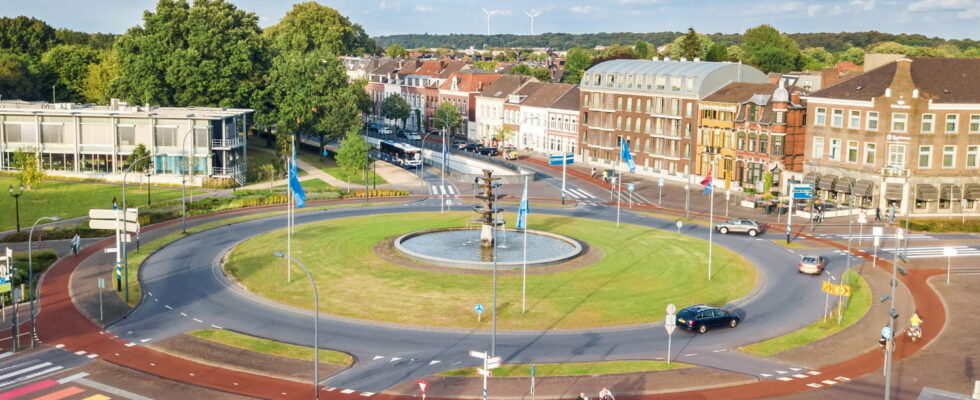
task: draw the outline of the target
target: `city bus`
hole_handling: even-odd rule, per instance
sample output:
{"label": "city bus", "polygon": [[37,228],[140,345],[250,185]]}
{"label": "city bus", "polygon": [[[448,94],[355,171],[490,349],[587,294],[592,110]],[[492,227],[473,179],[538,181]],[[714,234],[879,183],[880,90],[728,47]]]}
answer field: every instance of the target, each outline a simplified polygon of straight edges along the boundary
{"label": "city bus", "polygon": [[379,143],[378,148],[381,160],[406,168],[417,168],[421,166],[422,162],[422,157],[421,150],[417,147],[402,143],[381,140]]}

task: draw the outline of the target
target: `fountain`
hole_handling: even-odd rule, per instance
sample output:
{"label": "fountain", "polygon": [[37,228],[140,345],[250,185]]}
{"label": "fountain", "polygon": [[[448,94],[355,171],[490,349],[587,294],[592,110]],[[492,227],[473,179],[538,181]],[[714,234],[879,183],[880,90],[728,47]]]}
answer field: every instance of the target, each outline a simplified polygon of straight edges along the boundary
{"label": "fountain", "polygon": [[[491,170],[483,170],[484,175],[478,178],[481,182],[482,193],[475,197],[483,202],[472,209],[479,217],[470,223],[479,224],[479,228],[464,227],[432,229],[408,233],[394,240],[394,247],[402,254],[416,261],[454,268],[492,269],[495,253],[498,266],[505,268],[519,267],[524,264],[523,235],[494,235],[495,231],[507,231],[523,233],[523,230],[506,228],[504,219],[499,217],[501,210],[496,203],[500,196],[496,191],[499,185]],[[574,239],[548,232],[527,230],[527,264],[529,268],[556,264],[571,260],[582,253],[582,245]],[[521,239],[510,242],[508,237]]]}

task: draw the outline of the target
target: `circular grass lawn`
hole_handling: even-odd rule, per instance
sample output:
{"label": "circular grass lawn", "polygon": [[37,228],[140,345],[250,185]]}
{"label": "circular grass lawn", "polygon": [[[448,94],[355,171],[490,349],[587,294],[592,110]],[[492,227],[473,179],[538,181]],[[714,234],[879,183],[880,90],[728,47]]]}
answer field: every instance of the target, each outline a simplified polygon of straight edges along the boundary
{"label": "circular grass lawn", "polygon": [[[498,329],[567,329],[636,324],[662,320],[667,303],[721,305],[746,295],[756,286],[756,270],[748,261],[724,247],[714,246],[713,280],[707,281],[707,242],[667,231],[625,224],[618,228],[612,223],[590,219],[534,214],[528,220],[529,229],[548,231],[579,239],[599,249],[603,259],[585,267],[547,274],[527,275],[527,313],[521,314],[521,274],[498,275]],[[346,317],[414,325],[475,329],[489,329],[492,298],[492,275],[450,273],[398,265],[374,255],[373,246],[387,238],[422,229],[461,226],[474,216],[470,213],[404,213],[339,219],[296,226],[293,237],[293,256],[309,267],[318,286],[321,312]],[[292,281],[287,284],[286,261],[271,254],[286,249],[286,230],[279,230],[249,239],[233,249],[224,268],[251,292],[293,306],[312,309],[312,292],[300,267],[292,266]],[[483,321],[478,321],[474,305],[484,304]]]}

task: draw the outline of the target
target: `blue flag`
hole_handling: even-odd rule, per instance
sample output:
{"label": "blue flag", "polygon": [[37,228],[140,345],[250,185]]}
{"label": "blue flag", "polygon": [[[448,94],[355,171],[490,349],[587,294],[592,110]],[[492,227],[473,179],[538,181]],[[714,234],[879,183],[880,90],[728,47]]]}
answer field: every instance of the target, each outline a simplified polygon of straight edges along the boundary
{"label": "blue flag", "polygon": [[636,166],[633,160],[629,149],[628,144],[625,140],[621,139],[621,158],[623,162],[627,163],[629,168],[630,172],[635,172]]}
{"label": "blue flag", "polygon": [[293,144],[292,151],[292,160],[289,167],[288,174],[288,183],[289,187],[293,192],[296,205],[297,208],[303,208],[305,205],[305,193],[298,178],[298,171],[296,163],[296,157],[295,144]]}
{"label": "blue flag", "polygon": [[528,193],[527,181],[526,180],[524,190],[521,198],[519,207],[516,227],[519,229],[526,229],[527,217],[529,212],[528,199],[527,193]]}

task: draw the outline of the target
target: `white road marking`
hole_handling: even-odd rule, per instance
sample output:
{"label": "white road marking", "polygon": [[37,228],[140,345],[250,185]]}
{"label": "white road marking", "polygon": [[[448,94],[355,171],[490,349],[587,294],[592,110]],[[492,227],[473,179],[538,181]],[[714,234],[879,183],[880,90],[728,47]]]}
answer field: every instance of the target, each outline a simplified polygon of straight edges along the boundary
{"label": "white road marking", "polygon": [[0,383],[0,387],[4,387],[10,385],[25,381],[41,376],[55,372],[64,368],[61,366],[55,366],[50,368],[19,377],[11,381]]}
{"label": "white road marking", "polygon": [[94,354],[89,354],[87,357],[91,359],[93,359],[99,356],[97,355],[99,354],[96,354],[92,353]]}
{"label": "white road marking", "polygon": [[159,302],[159,299],[158,298],[154,298],[155,303],[156,302]]}
{"label": "white road marking", "polygon": [[790,367],[790,370],[795,371],[802,371],[802,369],[800,368]]}
{"label": "white road marking", "polygon": [[[7,358],[14,354],[11,352],[6,352],[1,354],[0,355],[0,359]],[[64,346],[62,345],[57,345],[62,347]],[[60,348],[59,346],[58,348]]]}
{"label": "white road marking", "polygon": [[392,357],[390,361],[390,362],[394,362],[403,359],[400,357]]}
{"label": "white road marking", "polygon": [[151,366],[156,366],[156,364],[151,362],[151,363],[148,364]]}
{"label": "white road marking", "polygon": [[[56,348],[60,349],[66,346],[63,345],[65,344],[59,344],[55,346]],[[8,352],[7,354],[9,354]]]}
{"label": "white road marking", "polygon": [[64,384],[73,381],[77,379],[83,378],[89,375],[88,373],[82,372],[66,377],[62,378],[56,381],[60,384]]}
{"label": "white road marking", "polygon": [[721,349],[712,351],[714,353],[723,352],[727,351],[727,349]]}
{"label": "white road marking", "polygon": [[46,362],[38,364],[9,373],[0,376],[0,380],[6,379],[15,376],[32,371],[43,368],[53,365],[53,364],[49,362]]}
{"label": "white road marking", "polygon": [[148,293],[148,295],[152,297],[153,296],[152,292],[148,292],[150,291],[146,292]]}
{"label": "white road marking", "polygon": [[223,329],[223,328],[214,324],[211,324],[211,328],[212,327],[216,329]]}
{"label": "white road marking", "polygon": [[802,379],[807,378],[807,375],[801,374],[796,374],[792,376],[795,378]]}
{"label": "white road marking", "polygon": [[172,309],[174,308],[168,305],[165,305],[165,309],[166,308],[170,310],[174,310]]}
{"label": "white road marking", "polygon": [[453,195],[455,195],[455,188],[452,186],[446,186],[446,190],[448,194]]}
{"label": "white road marking", "polygon": [[381,359],[386,357],[380,355],[376,355],[376,357],[375,355],[372,361],[375,360]]}
{"label": "white road marking", "polygon": [[199,319],[195,318],[193,318],[194,321],[199,323],[203,323],[203,321]]}
{"label": "white road marking", "polygon": [[430,361],[429,365],[433,365],[442,362],[439,360],[434,360]]}
{"label": "white road marking", "polygon": [[850,381],[850,379],[846,377],[842,377],[840,376],[835,378],[837,381],[844,382]]}
{"label": "white road marking", "polygon": [[79,355],[83,355],[87,353],[86,351],[82,350],[76,352],[73,354]]}
{"label": "white road marking", "polygon": [[125,347],[131,347],[136,345],[136,344],[132,342],[128,342],[130,343],[125,344]]}
{"label": "white road marking", "polygon": [[777,370],[776,372],[779,374],[782,374],[780,375],[785,374],[789,372],[785,371]]}
{"label": "white road marking", "polygon": [[349,389],[345,389],[340,392],[340,393],[345,394],[350,394],[355,392],[355,390]]}
{"label": "white road marking", "polygon": [[359,396],[368,397],[372,396],[376,393],[370,392],[363,392],[359,394],[361,395]]}
{"label": "white road marking", "polygon": [[769,377],[773,376],[771,374],[761,373],[760,376],[763,377]]}
{"label": "white road marking", "polygon": [[146,343],[152,340],[152,338],[145,338],[140,340],[141,343]]}
{"label": "white road marking", "polygon": [[180,312],[180,315],[184,317],[187,317],[188,315],[186,313],[182,312]]}
{"label": "white road marking", "polygon": [[824,380],[821,382],[827,385],[832,385],[837,384],[837,382],[833,380]]}
{"label": "white road marking", "polygon": [[818,371],[808,371],[807,373],[814,376],[819,375],[822,373]]}
{"label": "white road marking", "polygon": [[779,377],[778,380],[785,381],[789,381],[793,380],[793,378],[787,377]]}
{"label": "white road marking", "polygon": [[816,383],[810,383],[806,385],[813,388],[819,388],[823,386],[823,385]]}

